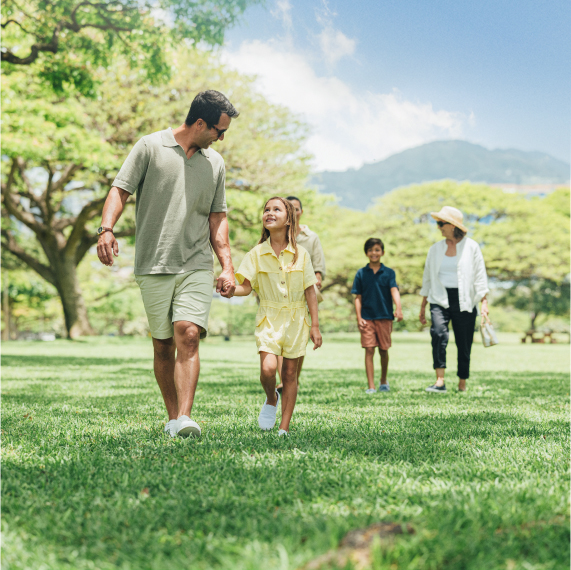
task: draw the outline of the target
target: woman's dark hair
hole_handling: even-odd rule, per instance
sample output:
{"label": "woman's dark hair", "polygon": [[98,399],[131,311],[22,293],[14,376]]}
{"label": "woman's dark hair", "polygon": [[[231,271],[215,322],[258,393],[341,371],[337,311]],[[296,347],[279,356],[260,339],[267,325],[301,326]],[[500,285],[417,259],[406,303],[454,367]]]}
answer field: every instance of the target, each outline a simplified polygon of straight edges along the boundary
{"label": "woman's dark hair", "polygon": [[192,103],[185,122],[188,127],[194,124],[198,119],[202,119],[207,125],[210,129],[219,122],[221,114],[225,113],[231,118],[238,117],[239,113],[225,96],[220,92],[213,90],[209,90],[198,93]]}
{"label": "woman's dark hair", "polygon": [[461,240],[462,239],[466,236],[467,232],[462,231],[460,228],[456,227],[454,227],[454,231],[453,235],[455,239]]}
{"label": "woman's dark hair", "polygon": [[383,252],[384,252],[384,245],[381,239],[375,238],[369,238],[365,243],[364,248],[365,254],[376,245],[380,246]]}
{"label": "woman's dark hair", "polygon": [[302,202],[301,201],[298,197],[294,196],[288,196],[286,199],[289,201],[294,200],[298,201],[300,205],[300,209],[303,210]]}

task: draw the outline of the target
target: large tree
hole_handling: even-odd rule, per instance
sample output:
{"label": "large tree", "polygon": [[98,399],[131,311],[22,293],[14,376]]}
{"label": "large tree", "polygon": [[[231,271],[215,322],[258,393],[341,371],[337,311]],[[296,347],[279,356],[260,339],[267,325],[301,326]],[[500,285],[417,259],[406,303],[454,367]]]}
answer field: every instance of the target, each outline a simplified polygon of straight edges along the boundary
{"label": "large tree", "polygon": [[[105,197],[120,165],[135,142],[143,135],[182,123],[191,101],[198,91],[215,86],[229,96],[243,114],[233,123],[226,140],[217,147],[226,160],[228,199],[233,241],[240,248],[249,250],[259,230],[259,211],[263,197],[302,191],[309,172],[308,157],[300,151],[305,135],[305,128],[283,108],[270,105],[253,90],[252,80],[226,69],[206,52],[181,50],[172,56],[173,74],[170,81],[161,86],[141,85],[139,74],[126,64],[116,64],[106,75],[97,100],[80,97],[57,98],[32,74],[23,71],[11,73],[3,83],[4,106],[3,151],[8,160],[4,164],[2,184],[3,247],[55,286],[61,299],[68,333],[71,338],[92,332],[76,269],[97,239],[95,232]],[[131,236],[135,233],[133,208],[128,208],[118,226],[117,236]]]}
{"label": "large tree", "polygon": [[37,75],[59,93],[70,85],[85,95],[93,95],[100,80],[98,68],[110,68],[115,58],[124,57],[132,68],[140,69],[143,73],[142,80],[153,82],[164,81],[170,74],[170,66],[166,56],[165,47],[184,41],[187,45],[201,41],[210,45],[221,44],[227,27],[233,24],[249,4],[258,0],[103,0],[95,2],[83,0],[5,0],[2,4],[2,62],[10,67],[35,65]]}

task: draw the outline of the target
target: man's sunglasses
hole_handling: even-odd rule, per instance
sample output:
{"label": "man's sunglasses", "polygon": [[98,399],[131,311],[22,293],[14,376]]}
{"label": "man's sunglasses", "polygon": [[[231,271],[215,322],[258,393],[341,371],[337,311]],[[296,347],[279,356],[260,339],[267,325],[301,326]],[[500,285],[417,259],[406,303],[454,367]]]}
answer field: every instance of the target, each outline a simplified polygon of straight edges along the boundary
{"label": "man's sunglasses", "polygon": [[445,225],[451,225],[448,222],[438,221],[436,223],[439,228],[441,228]]}
{"label": "man's sunglasses", "polygon": [[226,129],[219,129],[214,126],[213,126],[210,128],[216,130],[218,137],[220,137],[228,130]]}

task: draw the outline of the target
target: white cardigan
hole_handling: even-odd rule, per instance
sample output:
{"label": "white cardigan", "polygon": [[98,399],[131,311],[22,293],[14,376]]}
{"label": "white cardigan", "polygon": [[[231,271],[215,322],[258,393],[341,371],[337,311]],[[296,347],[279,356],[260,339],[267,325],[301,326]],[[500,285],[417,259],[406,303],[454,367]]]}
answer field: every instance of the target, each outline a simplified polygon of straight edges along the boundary
{"label": "white cardigan", "polygon": [[[458,279],[459,303],[461,311],[472,312],[475,305],[479,309],[478,303],[489,292],[485,263],[478,243],[471,238],[465,237],[456,245],[458,260]],[[439,280],[439,271],[447,249],[446,239],[432,245],[428,252],[424,268],[423,281],[420,295],[428,298],[428,302],[439,305],[445,308],[449,307],[448,297],[446,289]]]}

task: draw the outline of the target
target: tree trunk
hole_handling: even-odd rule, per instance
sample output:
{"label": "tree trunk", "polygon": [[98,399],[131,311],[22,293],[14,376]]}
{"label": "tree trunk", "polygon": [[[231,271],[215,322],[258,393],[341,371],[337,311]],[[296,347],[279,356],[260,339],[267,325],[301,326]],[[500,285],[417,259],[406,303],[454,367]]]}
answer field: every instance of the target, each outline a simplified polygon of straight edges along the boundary
{"label": "tree trunk", "polygon": [[55,272],[56,281],[55,285],[57,289],[62,303],[68,338],[73,339],[87,335],[93,335],[94,332],[89,322],[87,311],[77,277],[77,269],[73,259],[67,259],[64,257]]}
{"label": "tree trunk", "polygon": [[531,315],[531,330],[534,331],[535,331],[535,323],[537,318],[539,314],[539,310],[538,312],[532,312]]}

